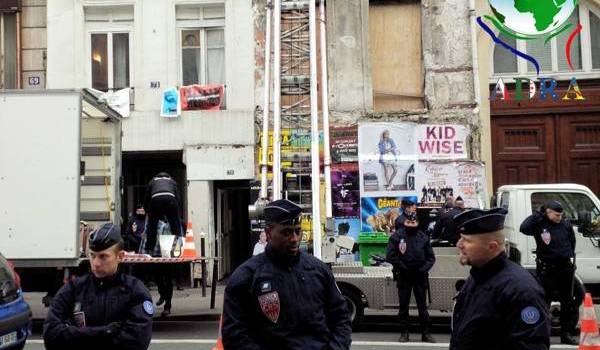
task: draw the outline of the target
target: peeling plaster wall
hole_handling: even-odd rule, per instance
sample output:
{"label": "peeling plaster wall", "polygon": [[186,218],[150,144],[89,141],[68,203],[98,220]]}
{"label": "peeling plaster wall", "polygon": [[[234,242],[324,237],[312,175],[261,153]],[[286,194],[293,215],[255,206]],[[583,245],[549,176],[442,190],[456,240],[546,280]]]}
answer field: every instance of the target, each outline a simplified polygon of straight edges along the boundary
{"label": "peeling plaster wall", "polygon": [[[481,160],[481,125],[479,109],[475,100],[471,40],[471,24],[469,14],[469,0],[444,1],[440,0],[421,0],[423,64],[425,75],[424,81],[425,103],[426,108],[422,110],[387,112],[373,112],[373,102],[371,80],[371,61],[369,43],[369,0],[329,0],[327,8],[327,23],[330,125],[335,126],[352,125],[361,122],[384,122],[449,123],[467,125],[472,131],[470,140],[470,155],[472,159]],[[265,0],[254,0],[256,39],[256,79],[255,83],[256,123],[258,129],[262,122],[262,99],[264,80],[264,14]]]}

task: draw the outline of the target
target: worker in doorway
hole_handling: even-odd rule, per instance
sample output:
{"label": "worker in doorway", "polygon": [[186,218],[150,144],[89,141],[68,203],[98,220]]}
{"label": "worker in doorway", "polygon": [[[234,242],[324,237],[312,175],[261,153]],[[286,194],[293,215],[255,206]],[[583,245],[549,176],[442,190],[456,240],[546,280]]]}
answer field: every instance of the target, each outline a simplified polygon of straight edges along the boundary
{"label": "worker in doorway", "polygon": [[130,251],[139,252],[140,245],[142,240],[142,236],[145,230],[146,226],[146,214],[144,206],[141,203],[136,206],[135,213],[131,216],[127,227],[126,240],[127,250]]}
{"label": "worker in doorway", "polygon": [[147,254],[155,255],[154,250],[157,239],[157,232],[158,220],[166,216],[168,222],[173,235],[178,236],[182,236],[181,222],[179,217],[180,207],[180,197],[176,181],[172,179],[168,173],[164,172],[160,172],[150,181],[147,187],[145,206],[148,212],[148,222],[146,230],[146,239],[145,250]]}
{"label": "worker in doorway", "polygon": [[149,292],[140,280],[118,271],[119,265],[125,255],[122,238],[118,227],[111,223],[106,223],[89,235],[89,256],[92,273],[70,281],[62,287],[52,302],[43,326],[43,336],[45,348],[49,350],[61,350],[80,349],[93,350],[120,349],[143,350],[148,348],[152,333],[152,318],[154,310]]}

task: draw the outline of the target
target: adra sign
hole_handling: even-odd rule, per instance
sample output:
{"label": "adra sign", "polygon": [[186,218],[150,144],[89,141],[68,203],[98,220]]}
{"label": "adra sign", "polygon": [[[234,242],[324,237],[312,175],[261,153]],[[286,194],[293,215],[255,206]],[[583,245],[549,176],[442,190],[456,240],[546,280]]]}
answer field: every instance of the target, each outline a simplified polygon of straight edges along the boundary
{"label": "adra sign", "polygon": [[[547,78],[541,77],[538,82],[539,90],[539,100],[546,101],[544,100],[550,99],[556,102],[560,99],[565,101],[572,100],[586,100],[578,86],[576,78],[574,76],[571,80],[568,88],[564,95],[561,98],[555,91],[558,84],[556,80],[552,78]],[[515,80],[515,90],[514,101],[529,100],[535,98],[538,89],[536,89],[536,81],[523,77],[518,77],[513,79]],[[510,100],[508,89],[502,79],[498,79],[497,83],[490,93],[489,101],[504,100]]]}

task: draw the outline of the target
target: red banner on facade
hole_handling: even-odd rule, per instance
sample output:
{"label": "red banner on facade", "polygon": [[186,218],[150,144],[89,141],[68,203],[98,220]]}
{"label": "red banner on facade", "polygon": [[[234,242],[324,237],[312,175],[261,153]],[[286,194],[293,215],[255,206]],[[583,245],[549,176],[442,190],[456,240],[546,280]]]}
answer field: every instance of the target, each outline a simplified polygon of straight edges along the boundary
{"label": "red banner on facade", "polygon": [[220,110],[220,108],[224,93],[224,85],[220,84],[212,84],[210,85],[196,85],[184,86],[180,88],[181,104],[182,110]]}

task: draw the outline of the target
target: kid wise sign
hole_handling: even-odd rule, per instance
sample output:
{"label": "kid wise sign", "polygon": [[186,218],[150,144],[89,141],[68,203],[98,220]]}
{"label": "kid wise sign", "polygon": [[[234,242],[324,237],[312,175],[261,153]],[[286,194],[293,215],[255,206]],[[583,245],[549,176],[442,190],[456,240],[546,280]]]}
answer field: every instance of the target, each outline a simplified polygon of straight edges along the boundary
{"label": "kid wise sign", "polygon": [[434,125],[417,125],[415,133],[416,135],[415,139],[417,144],[417,151],[419,160],[439,160],[462,159],[468,159],[466,141],[469,131],[465,126],[448,124],[444,125]]}

